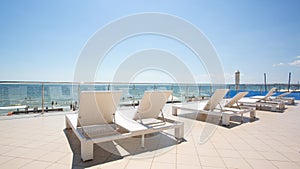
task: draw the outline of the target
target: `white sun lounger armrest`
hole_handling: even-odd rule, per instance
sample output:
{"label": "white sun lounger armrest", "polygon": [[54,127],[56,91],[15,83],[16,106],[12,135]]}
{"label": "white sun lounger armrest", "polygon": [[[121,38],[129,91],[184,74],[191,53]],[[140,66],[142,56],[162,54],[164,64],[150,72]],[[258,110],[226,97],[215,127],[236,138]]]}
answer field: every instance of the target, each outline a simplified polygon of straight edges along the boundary
{"label": "white sun lounger armrest", "polygon": [[231,111],[235,113],[245,113],[250,112],[254,110],[255,112],[255,108],[252,108],[248,107],[250,108],[245,108],[241,109],[233,108],[223,107],[222,110],[225,111]]}
{"label": "white sun lounger armrest", "polygon": [[115,113],[116,123],[126,129],[131,132],[135,132],[140,131],[147,130],[147,126],[146,128],[145,126],[141,124],[136,121],[129,118],[124,117],[119,113],[117,111],[116,115]]}

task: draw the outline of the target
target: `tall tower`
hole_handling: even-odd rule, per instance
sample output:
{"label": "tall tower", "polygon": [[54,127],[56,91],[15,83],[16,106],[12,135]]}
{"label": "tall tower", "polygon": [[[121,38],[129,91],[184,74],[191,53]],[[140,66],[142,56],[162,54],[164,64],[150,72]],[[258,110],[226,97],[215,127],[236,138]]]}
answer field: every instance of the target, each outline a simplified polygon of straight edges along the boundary
{"label": "tall tower", "polygon": [[236,90],[239,90],[240,78],[240,73],[238,69],[236,72],[235,70],[235,80]]}

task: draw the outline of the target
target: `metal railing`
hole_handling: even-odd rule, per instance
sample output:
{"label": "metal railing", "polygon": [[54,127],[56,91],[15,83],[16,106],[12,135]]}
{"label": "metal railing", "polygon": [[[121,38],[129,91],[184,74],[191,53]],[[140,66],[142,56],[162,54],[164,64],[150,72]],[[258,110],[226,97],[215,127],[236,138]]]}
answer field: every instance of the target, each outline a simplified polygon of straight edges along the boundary
{"label": "metal railing", "polygon": [[[173,92],[172,101],[185,101],[193,99],[209,97],[217,88],[227,88],[231,90],[226,97],[232,97],[232,95],[239,91],[254,91],[255,94],[262,94],[266,92],[264,84],[240,84],[238,87],[233,84],[220,85],[202,84],[189,84],[183,83],[179,84],[171,83],[133,83],[89,82],[39,82],[17,81],[0,81],[0,107],[7,107],[12,106],[25,105],[31,108],[40,108],[42,113],[49,111],[49,107],[69,107],[69,109],[79,106],[79,94],[81,91],[104,90],[122,90],[123,92],[122,101],[137,100],[141,98],[145,90],[172,90]],[[274,87],[279,91],[288,90],[288,84],[267,84],[267,90],[268,90]],[[296,91],[300,90],[300,84],[291,84],[289,89]]]}

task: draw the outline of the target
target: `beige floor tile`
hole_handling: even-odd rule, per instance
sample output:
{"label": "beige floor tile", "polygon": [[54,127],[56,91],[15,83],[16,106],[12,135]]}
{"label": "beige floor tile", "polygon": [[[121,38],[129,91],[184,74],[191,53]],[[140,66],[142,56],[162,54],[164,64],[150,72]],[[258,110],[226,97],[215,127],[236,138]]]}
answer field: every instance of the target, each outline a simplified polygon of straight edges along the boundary
{"label": "beige floor tile", "polygon": [[260,153],[256,151],[242,150],[243,151],[239,151],[239,152],[242,156],[243,157],[246,159],[265,159],[265,157],[260,154]]}
{"label": "beige floor tile", "polygon": [[51,165],[46,168],[48,169],[68,169],[72,168],[72,165],[67,165],[55,163],[51,164]]}
{"label": "beige floor tile", "polygon": [[181,164],[177,164],[176,169],[200,169],[204,167],[202,167],[199,165],[200,166],[194,165],[188,165],[184,164],[186,165]]}
{"label": "beige floor tile", "polygon": [[198,149],[192,144],[186,144],[183,146],[181,145],[177,147],[177,153],[182,154],[193,155],[197,155],[196,149]]}
{"label": "beige floor tile", "polygon": [[294,152],[282,152],[284,153],[280,153],[289,159],[291,161],[300,162],[300,153]]}
{"label": "beige floor tile", "polygon": [[298,152],[299,152],[300,149],[300,145],[289,145],[288,147],[294,151],[295,153],[295,151]]}
{"label": "beige floor tile", "polygon": [[252,167],[254,169],[276,169],[277,167],[268,160],[260,159],[246,159],[247,162],[248,160],[248,162]]}
{"label": "beige floor tile", "polygon": [[253,149],[250,145],[246,144],[233,144],[231,145],[235,148],[234,149],[239,151],[244,150],[253,150]]}
{"label": "beige floor tile", "polygon": [[52,164],[50,162],[38,161],[33,161],[21,167],[20,169],[39,169],[46,168]]}
{"label": "beige floor tile", "polygon": [[25,149],[26,148],[30,148],[35,149],[37,148],[38,149],[45,145],[47,143],[43,142],[42,142],[38,140],[36,141],[31,141],[30,143],[26,144],[24,144]]}
{"label": "beige floor tile", "polygon": [[146,169],[150,169],[151,165],[151,162],[140,160],[129,160],[128,164],[126,165],[126,169],[142,169],[140,168]]}
{"label": "beige floor tile", "polygon": [[286,157],[281,154],[277,152],[260,152],[266,159],[274,161],[289,161]]}
{"label": "beige floor tile", "polygon": [[167,163],[153,162],[151,166],[151,169],[176,169],[176,164],[174,163]]}
{"label": "beige floor tile", "polygon": [[103,169],[113,169],[111,168],[120,169],[124,169],[127,165],[129,161],[129,159],[120,159],[122,160],[117,160],[109,162],[102,164],[100,168]]}
{"label": "beige floor tile", "polygon": [[176,154],[168,153],[163,153],[165,154],[156,155],[153,160],[153,162],[157,162],[170,163],[174,163],[175,165],[176,161]]}
{"label": "beige floor tile", "polygon": [[12,159],[6,162],[1,164],[0,167],[0,168],[7,169],[12,169],[17,168],[15,169],[22,167],[31,162],[33,161],[29,159],[15,158],[13,159]]}
{"label": "beige floor tile", "polygon": [[15,148],[16,147],[10,146],[2,146],[1,144],[0,149],[0,155],[4,154],[11,150]]}
{"label": "beige floor tile", "polygon": [[209,149],[203,148],[205,149],[201,148],[198,148],[198,154],[200,157],[205,156],[215,157],[219,157],[220,156],[218,152],[213,148],[214,149]]}
{"label": "beige floor tile", "polygon": [[50,152],[46,150],[33,149],[32,151],[31,149],[31,151],[24,154],[23,153],[23,158],[33,159],[35,160],[39,160],[41,156],[45,155],[46,154]]}
{"label": "beige floor tile", "polygon": [[217,157],[200,157],[201,165],[201,166],[216,167],[226,167],[222,159],[223,158]]}
{"label": "beige floor tile", "polygon": [[137,153],[136,154],[131,156],[132,159],[137,160],[141,160],[145,161],[152,162],[154,157],[155,157],[155,152],[153,152],[149,151],[151,152]]}
{"label": "beige floor tile", "polygon": [[283,145],[275,145],[277,146],[272,146],[271,145],[272,149],[276,150],[276,151],[281,153],[286,152],[294,152],[294,150],[287,146]]}
{"label": "beige floor tile", "polygon": [[22,158],[24,154],[29,153],[33,150],[32,149],[20,147],[17,147],[5,153],[4,154],[4,155],[9,156],[17,157]]}
{"label": "beige floor tile", "polygon": [[[16,140],[8,137],[7,139],[4,135],[0,140],[0,145],[3,146],[7,146],[12,142]],[[2,134],[4,134],[9,131],[6,131]]]}
{"label": "beige floor tile", "polygon": [[229,149],[234,150],[234,148],[231,144],[224,142],[224,143],[219,141],[215,143],[213,143],[216,149]]}
{"label": "beige floor tile", "polygon": [[277,150],[272,150],[274,149],[269,146],[265,144],[258,144],[256,145],[251,145],[254,149],[254,150],[262,152],[269,151],[274,151],[274,152]]}
{"label": "beige floor tile", "polygon": [[219,149],[221,150],[217,150],[221,157],[232,157],[241,158],[241,156],[238,151],[233,150]]}
{"label": "beige floor tile", "polygon": [[177,164],[180,164],[193,165],[197,166],[200,165],[199,161],[198,156],[189,155],[183,154],[177,154]]}
{"label": "beige floor tile", "polygon": [[[171,147],[166,147],[155,150],[155,155],[160,154],[168,153],[175,154],[176,154],[177,150],[176,146],[169,146]],[[180,144],[177,145],[180,146]]]}
{"label": "beige floor tile", "polygon": [[290,162],[275,161],[272,161],[273,164],[280,169],[299,169],[300,168],[297,164]]}
{"label": "beige floor tile", "polygon": [[30,143],[33,141],[29,140],[26,140],[23,138],[24,139],[20,138],[19,140],[15,140],[15,141],[10,143],[9,145],[11,146],[20,147],[25,147],[25,145]]}
{"label": "beige floor tile", "polygon": [[295,162],[299,167],[300,167],[300,162]]}
{"label": "beige floor tile", "polygon": [[227,167],[212,167],[202,166],[202,169],[227,169]]}
{"label": "beige floor tile", "polygon": [[60,147],[61,145],[57,143],[49,143],[45,144],[40,147],[39,148],[39,149],[51,151],[54,151]]}
{"label": "beige floor tile", "polygon": [[215,148],[212,142],[211,141],[207,141],[203,143],[199,143],[197,142],[194,144],[198,147],[196,148],[205,149],[211,149]]}
{"label": "beige floor tile", "polygon": [[72,151],[71,147],[67,144],[56,143],[59,145],[56,149],[55,149],[52,151],[59,152],[67,152],[72,153]]}
{"label": "beige floor tile", "polygon": [[238,158],[223,158],[223,159],[225,163],[228,168],[238,168],[247,169],[251,169],[251,167],[245,160]]}
{"label": "beige floor tile", "polygon": [[0,165],[6,162],[15,158],[16,157],[2,156],[0,154]]}
{"label": "beige floor tile", "polygon": [[73,163],[74,157],[73,153],[67,153],[66,155],[56,161],[56,163],[67,165],[72,165]]}
{"label": "beige floor tile", "polygon": [[265,143],[260,140],[255,138],[251,138],[249,139],[245,139],[245,142],[249,143],[248,144],[252,146],[255,145],[261,145]]}
{"label": "beige floor tile", "polygon": [[54,152],[51,152],[47,153],[43,155],[38,159],[42,161],[52,162],[52,163],[56,162],[66,156],[68,153]]}

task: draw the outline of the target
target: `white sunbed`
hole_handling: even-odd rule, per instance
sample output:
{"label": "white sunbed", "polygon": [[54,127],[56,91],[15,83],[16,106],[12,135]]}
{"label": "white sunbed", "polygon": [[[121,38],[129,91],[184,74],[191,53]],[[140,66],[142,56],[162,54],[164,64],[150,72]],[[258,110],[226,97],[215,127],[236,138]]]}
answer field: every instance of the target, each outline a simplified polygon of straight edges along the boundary
{"label": "white sunbed", "polygon": [[282,101],[286,104],[293,105],[295,104],[295,98],[293,97],[284,97],[290,94],[291,93],[293,92],[290,91],[288,92],[286,92],[281,94],[277,96],[272,96],[271,95],[270,100],[275,101]]}
{"label": "white sunbed", "polygon": [[275,93],[273,92],[277,89],[276,88],[272,88],[266,95],[262,96],[255,96],[248,98],[243,98],[238,101],[239,104],[242,105],[250,106],[254,106],[259,110],[265,110],[278,111],[282,112],[285,108],[285,106],[284,102],[280,101],[273,101],[269,98]]}
{"label": "white sunbed", "polygon": [[[222,107],[220,103],[221,102],[228,91],[228,89],[217,89],[208,101],[204,102],[196,103],[190,103],[177,105],[173,105],[172,110],[172,114],[176,117],[178,113],[178,109],[186,110],[191,111],[196,111],[200,113],[200,114],[204,114],[217,116],[221,116],[222,118],[222,125],[229,125],[230,123],[230,117],[238,115],[241,115],[243,120],[243,114],[246,113],[250,112],[252,117],[255,117],[255,111],[252,110],[254,109],[239,109],[226,107]],[[232,102],[237,102],[234,100],[232,100],[227,103],[229,104]],[[218,104],[220,107],[217,112],[217,108]],[[238,95],[239,97],[242,95]],[[238,97],[234,98],[237,99]]]}
{"label": "white sunbed", "polygon": [[243,114],[248,113],[250,113],[250,118],[256,119],[256,112],[254,108],[244,107],[239,105],[238,102],[241,99],[249,93],[247,92],[238,92],[233,98],[229,99],[221,109],[223,110],[221,111],[231,111],[235,113],[233,114],[240,114],[241,116],[241,122],[244,122]]}
{"label": "white sunbed", "polygon": [[152,133],[171,128],[175,128],[175,137],[179,139],[183,139],[183,123],[176,123],[176,126],[165,126],[165,128],[156,128],[158,129],[150,128],[136,121],[129,118],[125,118],[118,113],[116,113],[117,107],[119,103],[122,92],[118,91],[96,91],[98,92],[93,91],[91,92],[81,92],[80,97],[80,105],[78,114],[70,114],[66,115],[66,129],[72,129],[75,134],[78,138],[81,144],[81,157],[83,161],[92,160],[93,158],[93,144],[108,141],[110,141],[127,138],[135,136],[142,135],[142,146],[144,146],[144,135],[147,134]]}
{"label": "white sunbed", "polygon": [[268,101],[269,100],[269,96],[270,98],[274,93],[276,89],[277,88],[271,88],[266,95],[258,96],[253,96],[249,98],[254,99],[258,99]]}
{"label": "white sunbed", "polygon": [[[128,130],[130,130],[123,122],[123,120],[131,121],[133,123],[137,123],[147,128],[149,132],[147,133],[152,133],[174,128],[175,130],[175,139],[179,140],[183,139],[184,129],[183,122],[176,121],[169,119],[165,117],[162,110],[171,94],[172,94],[172,91],[145,91],[143,96],[138,107],[133,109],[121,110],[117,111],[116,115],[116,119],[117,123],[123,126]],[[144,142],[142,138],[142,147],[144,146]],[[144,135],[145,134],[141,134],[143,139]]]}

